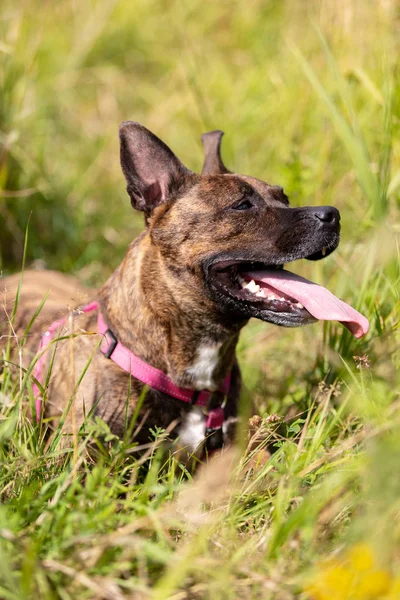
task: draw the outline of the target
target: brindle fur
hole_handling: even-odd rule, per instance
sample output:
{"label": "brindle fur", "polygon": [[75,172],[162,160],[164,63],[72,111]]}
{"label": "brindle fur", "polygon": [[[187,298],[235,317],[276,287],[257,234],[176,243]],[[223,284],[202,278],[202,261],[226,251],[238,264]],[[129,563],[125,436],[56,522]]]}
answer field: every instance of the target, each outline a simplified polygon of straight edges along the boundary
{"label": "brindle fur", "polygon": [[[254,178],[230,173],[222,163],[219,150],[222,132],[212,132],[203,136],[206,157],[202,176],[188,171],[164,143],[138,123],[126,122],[120,126],[121,162],[133,208],[144,211],[147,228],[130,246],[124,260],[97,294],[85,291],[73,278],[53,272],[25,272],[15,327],[16,336],[21,336],[35,309],[49,289],[49,297],[27,340],[24,356],[28,363],[36,351],[41,332],[54,320],[67,313],[71,307],[83,304],[94,298],[98,300],[105,320],[120,342],[145,361],[164,372],[179,386],[201,389],[203,383],[197,378],[195,366],[201,348],[219,347],[210,389],[217,390],[230,370],[234,373],[225,411],[229,417],[236,418],[241,376],[234,353],[241,329],[252,315],[284,325],[250,306],[240,309],[228,298],[222,298],[213,285],[211,271],[216,262],[233,258],[276,264],[317,253],[324,245],[333,250],[338,241],[338,229],[328,234],[315,215],[316,208],[288,208],[288,201],[282,189]],[[143,388],[142,383],[130,377],[96,348],[98,344],[96,314],[74,316],[74,332],[94,332],[75,338],[73,349],[74,364],[71,366],[71,346],[69,340],[58,342],[49,385],[46,413],[56,420],[63,411],[90,356],[93,360],[76,393],[77,420],[79,426],[91,410],[106,421],[115,434],[122,436],[126,422],[126,408],[132,416]],[[148,390],[139,416],[142,426],[135,439],[141,444],[149,441],[149,430],[155,427],[168,428],[174,420],[180,424],[192,406],[153,390]],[[11,312],[19,277],[13,276],[5,279],[7,315]],[[235,210],[235,206],[246,198],[250,199],[254,210]],[[3,320],[2,343],[6,341],[9,331],[6,314]],[[64,429],[70,433],[72,424],[68,415]],[[214,392],[212,403],[220,402],[219,392]]]}

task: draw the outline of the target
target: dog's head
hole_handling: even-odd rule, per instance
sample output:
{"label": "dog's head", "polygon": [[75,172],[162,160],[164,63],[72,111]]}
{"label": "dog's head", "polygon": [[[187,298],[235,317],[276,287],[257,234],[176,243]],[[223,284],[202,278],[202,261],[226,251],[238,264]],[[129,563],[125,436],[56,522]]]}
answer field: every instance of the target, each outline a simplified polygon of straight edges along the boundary
{"label": "dog's head", "polygon": [[[278,325],[297,326],[312,322],[321,317],[306,299],[309,289],[303,289],[308,282],[283,270],[283,264],[299,259],[318,260],[332,253],[339,244],[340,214],[336,208],[329,206],[291,208],[282,187],[270,185],[255,178],[231,173],[223,164],[220,154],[221,131],[210,132],[202,137],[205,153],[203,172],[200,176],[188,170],[162,141],[138,123],[125,122],[120,125],[121,163],[133,207],[144,212],[151,241],[162,255],[165,268],[173,271],[180,298],[206,298],[216,313],[240,323],[253,316]],[[316,302],[327,302],[326,297]]]}

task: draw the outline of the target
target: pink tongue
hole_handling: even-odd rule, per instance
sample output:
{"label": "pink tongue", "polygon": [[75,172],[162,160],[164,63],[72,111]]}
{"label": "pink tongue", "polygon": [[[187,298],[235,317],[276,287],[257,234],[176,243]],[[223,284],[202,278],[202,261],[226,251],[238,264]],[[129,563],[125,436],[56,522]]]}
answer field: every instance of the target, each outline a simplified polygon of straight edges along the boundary
{"label": "pink tongue", "polygon": [[335,296],[328,290],[302,277],[284,270],[274,271],[251,271],[243,274],[248,278],[253,279],[259,284],[263,283],[296,300],[302,304],[308,311],[311,315],[320,320],[337,320],[347,327],[356,338],[360,338],[368,332],[369,326],[368,320],[362,315],[350,306]]}

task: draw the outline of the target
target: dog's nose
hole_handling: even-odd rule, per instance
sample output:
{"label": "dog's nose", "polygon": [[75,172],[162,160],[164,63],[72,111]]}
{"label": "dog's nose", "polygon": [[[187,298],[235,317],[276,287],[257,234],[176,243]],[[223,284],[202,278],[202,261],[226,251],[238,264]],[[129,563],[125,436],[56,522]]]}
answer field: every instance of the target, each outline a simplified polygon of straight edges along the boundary
{"label": "dog's nose", "polygon": [[330,206],[321,206],[314,209],[314,214],[321,222],[335,226],[339,223],[340,219],[340,214],[338,210],[334,207]]}

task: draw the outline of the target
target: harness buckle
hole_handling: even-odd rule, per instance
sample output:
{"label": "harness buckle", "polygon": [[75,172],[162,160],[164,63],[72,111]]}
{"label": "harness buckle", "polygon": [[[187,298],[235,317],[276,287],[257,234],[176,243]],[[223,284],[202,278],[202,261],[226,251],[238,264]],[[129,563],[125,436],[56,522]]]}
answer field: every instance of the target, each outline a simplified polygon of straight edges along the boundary
{"label": "harness buckle", "polygon": [[[118,344],[118,340],[110,329],[107,329],[103,336],[103,339],[100,345],[99,349],[102,354],[107,358],[110,359],[115,349]],[[101,346],[102,346],[104,339],[109,344],[108,348],[107,348],[103,350]],[[110,338],[110,342],[109,340],[108,338]]]}

